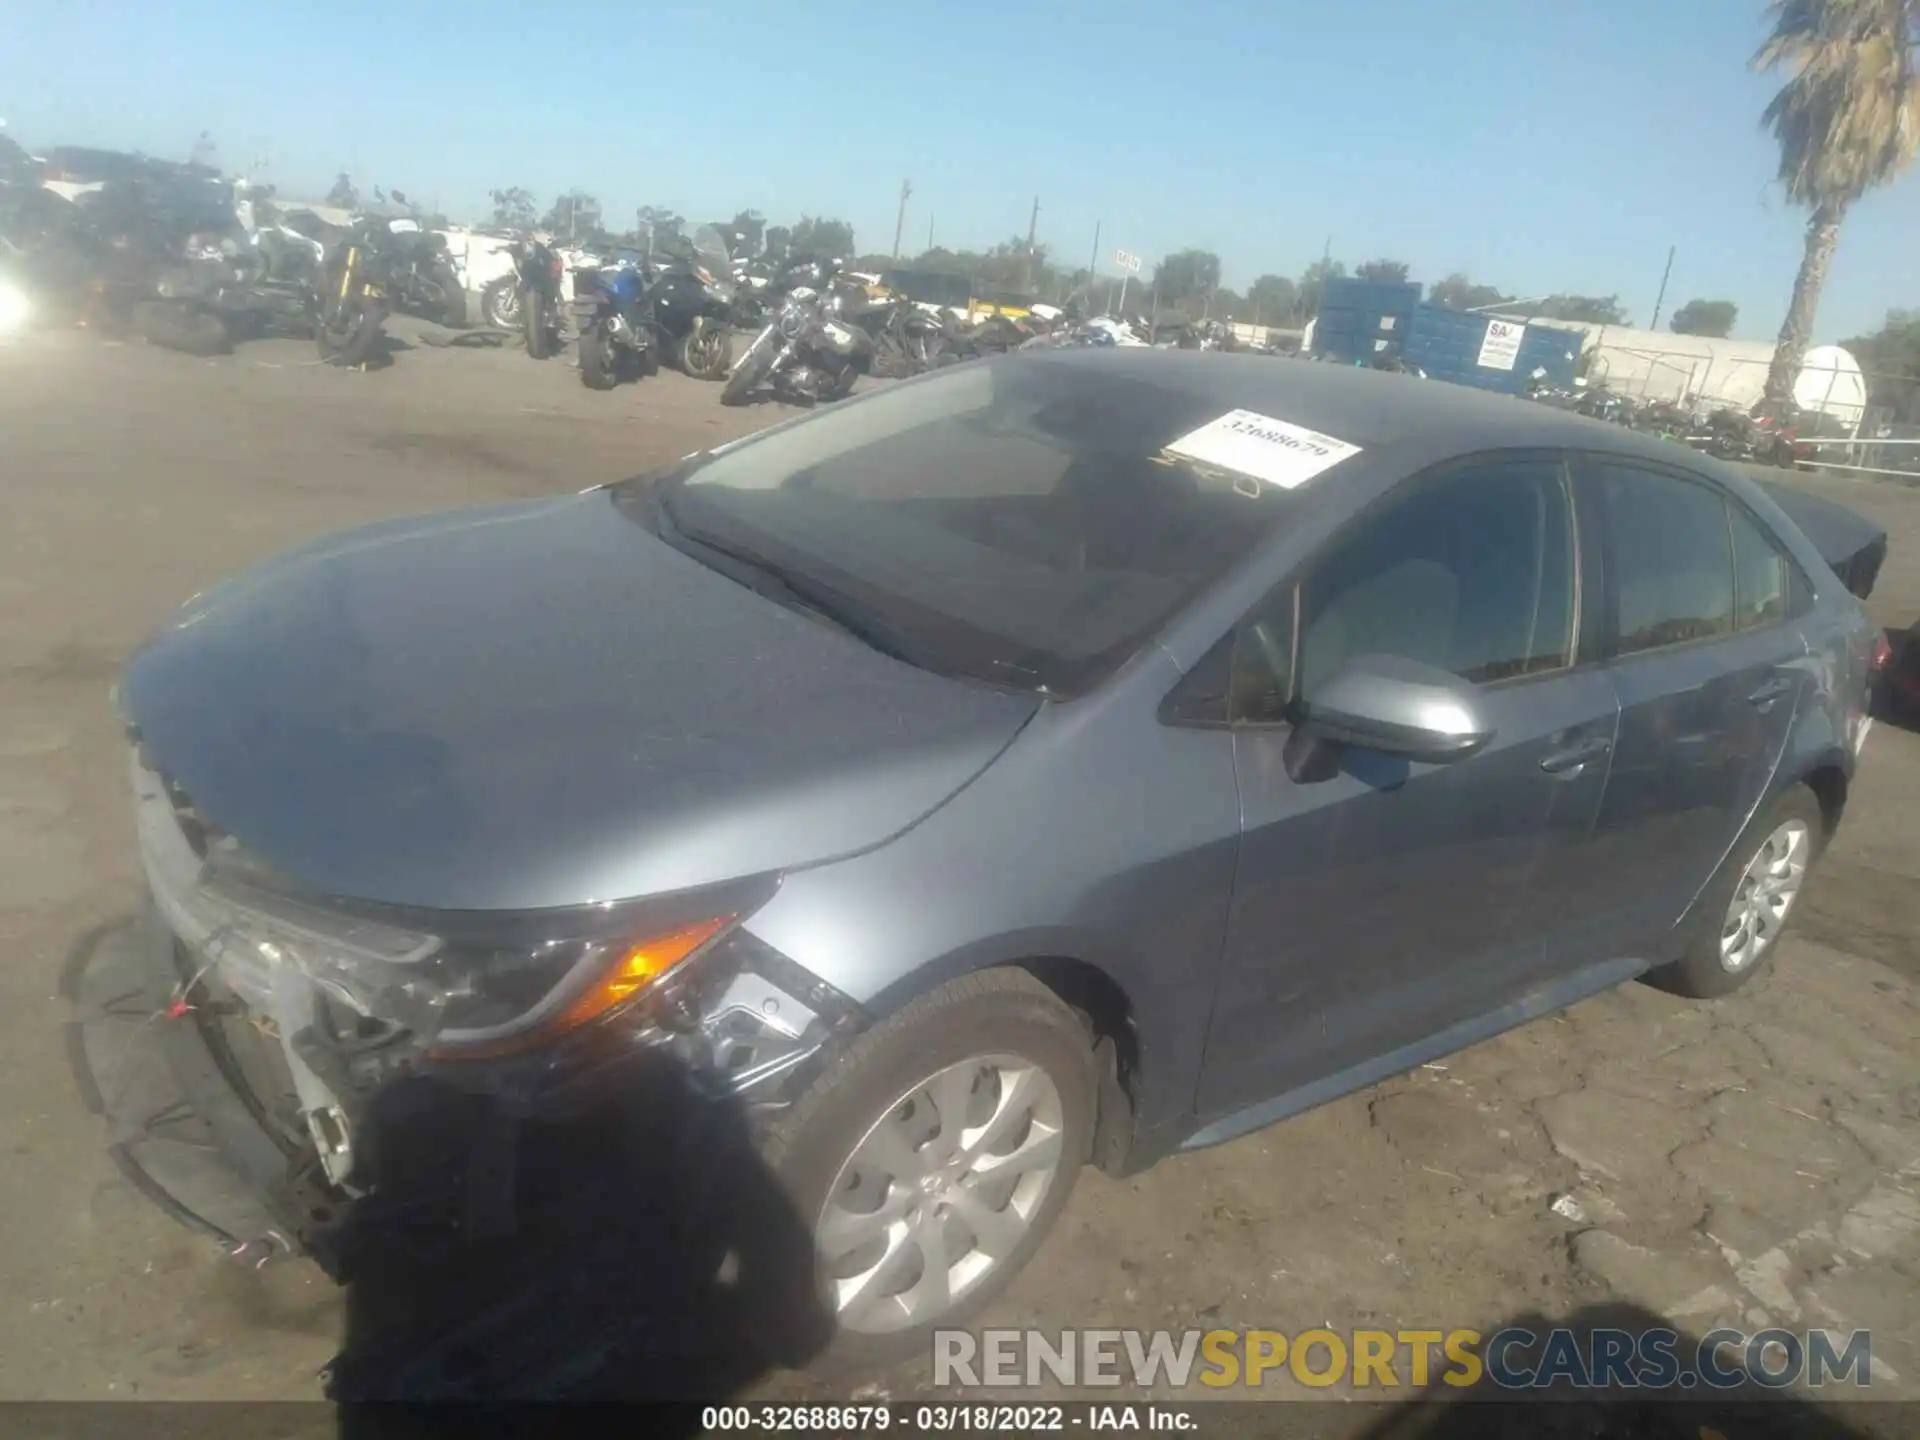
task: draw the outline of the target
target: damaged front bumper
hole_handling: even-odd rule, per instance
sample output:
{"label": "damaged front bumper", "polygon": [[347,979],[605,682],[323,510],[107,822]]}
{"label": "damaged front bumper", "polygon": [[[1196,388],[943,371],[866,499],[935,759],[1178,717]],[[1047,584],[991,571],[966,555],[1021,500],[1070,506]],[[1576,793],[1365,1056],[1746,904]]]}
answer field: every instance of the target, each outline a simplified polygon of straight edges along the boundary
{"label": "damaged front bumper", "polygon": [[[370,1215],[403,1213],[446,1242],[510,1234],[539,1175],[520,1159],[531,1135],[553,1126],[590,1127],[644,1091],[652,1108],[744,1118],[750,1127],[790,1104],[826,1051],[862,1022],[851,1001],[737,927],[628,1006],[547,1046],[494,1059],[439,1058],[419,1036],[328,979],[330,957],[376,954],[397,965],[409,937],[356,917],[263,894],[255,904],[211,872],[187,801],[135,752],[131,768],[141,849],[152,901],[137,933],[96,948],[73,1048],[84,1093],[113,1120],[115,1158],[129,1178],[177,1217],[256,1260],[277,1253],[307,1253],[338,1279],[351,1268],[356,1231]],[[296,934],[300,962],[264,936]],[[699,1145],[699,1126],[678,1125],[676,1144]]]}

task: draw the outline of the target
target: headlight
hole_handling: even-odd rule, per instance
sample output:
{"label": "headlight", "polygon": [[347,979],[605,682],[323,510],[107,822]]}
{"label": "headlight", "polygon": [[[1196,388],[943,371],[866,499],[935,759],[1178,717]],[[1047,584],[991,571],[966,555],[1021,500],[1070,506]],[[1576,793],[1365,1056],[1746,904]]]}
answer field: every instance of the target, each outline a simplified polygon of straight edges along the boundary
{"label": "headlight", "polygon": [[290,964],[357,1013],[407,1031],[436,1059],[493,1058],[544,1046],[641,1000],[664,978],[718,940],[771,893],[771,883],[729,888],[728,892],[618,908],[596,907],[562,916],[507,917],[493,922],[434,916],[354,916],[261,888],[239,864],[214,862],[202,882],[203,893],[224,911],[219,948],[253,952],[235,959],[274,968]]}
{"label": "headlight", "polygon": [[15,283],[0,278],[0,335],[10,335],[24,329],[31,314],[32,307],[27,293]]}

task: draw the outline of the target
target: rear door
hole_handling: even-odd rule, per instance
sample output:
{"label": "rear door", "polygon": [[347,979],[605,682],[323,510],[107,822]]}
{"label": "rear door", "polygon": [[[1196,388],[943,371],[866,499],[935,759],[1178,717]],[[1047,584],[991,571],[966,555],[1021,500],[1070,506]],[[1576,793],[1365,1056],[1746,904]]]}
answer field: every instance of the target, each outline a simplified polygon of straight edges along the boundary
{"label": "rear door", "polygon": [[[1348,1070],[1495,1008],[1538,980],[1538,927],[1562,924],[1604,786],[1616,715],[1611,685],[1597,670],[1577,663],[1578,567],[1571,501],[1558,455],[1470,459],[1409,483],[1408,491],[1355,523],[1242,625],[1236,661],[1235,761],[1243,811],[1241,853],[1200,1093],[1200,1113],[1215,1116]],[[1447,765],[1415,764],[1347,746],[1332,765],[1306,764],[1286,715],[1290,698],[1306,696],[1345,659],[1372,651],[1433,663],[1475,683],[1496,736],[1484,751]]]}
{"label": "rear door", "polygon": [[1583,528],[1594,534],[1603,556],[1603,649],[1620,708],[1620,731],[1592,845],[1589,891],[1608,951],[1657,959],[1670,930],[1712,874],[1767,791],[1813,671],[1794,616],[1806,593],[1796,571],[1764,526],[1719,486],[1698,475],[1641,461],[1594,455],[1581,458],[1576,467]]}

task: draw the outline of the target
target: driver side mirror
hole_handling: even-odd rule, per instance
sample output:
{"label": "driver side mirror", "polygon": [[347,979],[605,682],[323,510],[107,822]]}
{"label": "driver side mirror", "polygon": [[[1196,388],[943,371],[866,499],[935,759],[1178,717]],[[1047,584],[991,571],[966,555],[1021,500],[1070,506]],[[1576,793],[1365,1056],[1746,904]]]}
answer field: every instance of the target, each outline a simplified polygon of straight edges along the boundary
{"label": "driver side mirror", "polygon": [[1476,689],[1451,673],[1417,661],[1390,655],[1364,654],[1349,659],[1300,704],[1299,729],[1312,736],[1424,763],[1443,763],[1469,757],[1486,747],[1496,733],[1482,714]]}

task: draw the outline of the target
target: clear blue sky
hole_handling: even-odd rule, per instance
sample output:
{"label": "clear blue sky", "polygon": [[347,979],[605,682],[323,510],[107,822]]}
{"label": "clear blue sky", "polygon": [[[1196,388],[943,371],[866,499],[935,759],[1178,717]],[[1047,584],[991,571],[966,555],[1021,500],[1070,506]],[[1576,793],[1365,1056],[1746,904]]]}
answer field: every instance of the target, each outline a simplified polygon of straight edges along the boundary
{"label": "clear blue sky", "polygon": [[[751,206],[782,222],[809,210],[851,220],[863,249],[890,249],[899,180],[913,179],[906,245],[977,246],[1024,233],[1037,194],[1040,237],[1072,264],[1122,245],[1148,258],[1191,244],[1217,251],[1235,287],[1268,270],[1295,276],[1329,238],[1339,259],[1404,258],[1429,283],[1456,268],[1517,294],[1618,292],[1637,323],[1648,321],[1669,243],[1679,247],[1666,309],[1695,296],[1736,300],[1740,335],[1770,339],[1784,313],[1804,224],[1771,184],[1776,156],[1757,122],[1771,84],[1745,67],[1762,34],[1761,0],[1316,0],[949,4],[668,0],[620,5],[499,0],[174,0],[170,5],[68,0],[11,7],[0,65],[0,116],[27,147],[84,142],[184,156],[204,128],[230,169],[262,156],[282,193],[321,190],[339,169],[477,219],[491,187],[525,184],[542,199],[575,184],[599,196],[611,218],[655,202],[702,221]],[[1890,305],[1920,306],[1920,177],[1865,201],[1848,222],[1818,325],[1821,340],[1871,329]]]}

